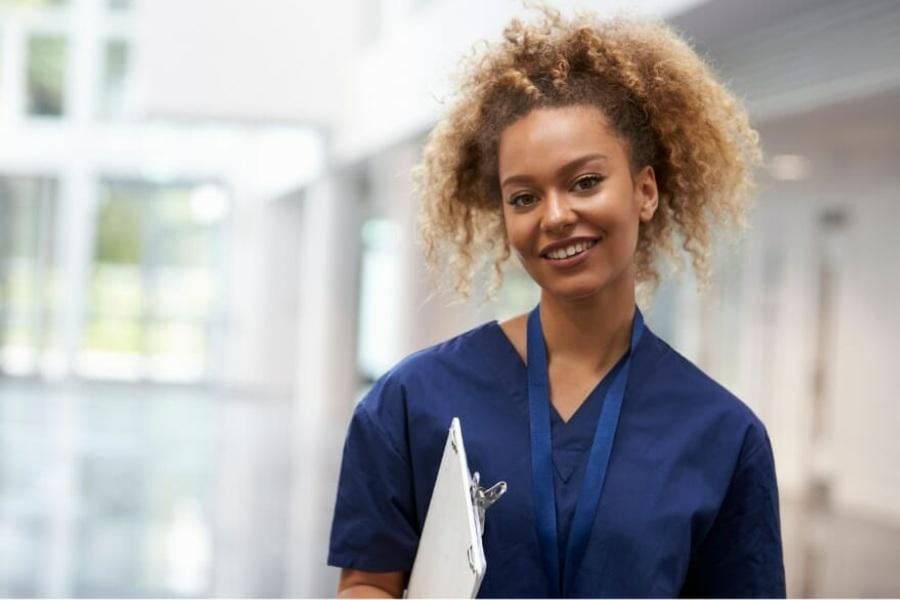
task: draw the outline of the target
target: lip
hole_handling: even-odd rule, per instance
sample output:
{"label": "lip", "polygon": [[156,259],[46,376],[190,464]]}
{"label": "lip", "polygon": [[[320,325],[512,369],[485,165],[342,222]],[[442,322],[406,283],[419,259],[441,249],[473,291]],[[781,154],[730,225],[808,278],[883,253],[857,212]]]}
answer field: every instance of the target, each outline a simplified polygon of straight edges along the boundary
{"label": "lip", "polygon": [[548,253],[552,251],[582,242],[599,241],[599,237],[581,236],[576,237],[572,237],[548,244],[542,248],[539,252],[540,255],[545,258]]}
{"label": "lip", "polygon": [[[572,238],[551,244],[547,245],[540,253],[541,257],[552,266],[557,268],[566,269],[576,266],[588,259],[590,255],[601,241],[599,238],[585,237],[579,237],[577,238]],[[588,242],[593,240],[594,244],[586,250],[580,253],[564,259],[550,259],[546,254],[556,249],[580,242]]]}

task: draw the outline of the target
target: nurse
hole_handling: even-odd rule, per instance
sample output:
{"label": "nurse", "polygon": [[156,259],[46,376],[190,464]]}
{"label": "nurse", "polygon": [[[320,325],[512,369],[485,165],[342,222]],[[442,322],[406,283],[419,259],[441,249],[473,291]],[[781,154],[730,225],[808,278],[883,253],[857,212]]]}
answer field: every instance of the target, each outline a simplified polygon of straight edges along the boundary
{"label": "nurse", "polygon": [[761,152],[744,110],[685,42],[663,23],[623,19],[601,22],[587,15],[568,21],[548,9],[535,24],[510,23],[501,42],[469,60],[456,104],[429,137],[418,174],[425,255],[434,272],[446,274],[459,292],[468,293],[480,266],[496,273],[513,252],[542,291],[535,310],[503,322],[490,322],[407,358],[381,378],[356,408],[346,437],[327,562],[342,569],[338,592],[342,597],[401,597],[411,569],[451,418],[461,419],[470,467],[488,483],[505,479],[509,490],[489,511],[483,538],[488,566],[479,597],[783,597],[785,593],[777,487],[771,446],[764,425],[742,402],[651,332],[636,304],[636,286],[654,287],[661,259],[686,249],[700,281],[705,280],[712,233],[740,224]]}

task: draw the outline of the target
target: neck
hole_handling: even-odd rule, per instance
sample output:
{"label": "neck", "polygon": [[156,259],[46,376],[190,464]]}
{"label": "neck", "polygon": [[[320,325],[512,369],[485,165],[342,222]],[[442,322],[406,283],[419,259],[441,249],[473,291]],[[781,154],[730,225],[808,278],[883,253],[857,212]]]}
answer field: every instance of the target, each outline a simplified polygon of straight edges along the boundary
{"label": "neck", "polygon": [[559,298],[543,290],[541,296],[541,323],[547,349],[548,361],[561,360],[569,364],[576,364],[600,373],[606,372],[628,350],[634,313],[635,295],[634,273],[630,270],[593,296],[576,299]]}

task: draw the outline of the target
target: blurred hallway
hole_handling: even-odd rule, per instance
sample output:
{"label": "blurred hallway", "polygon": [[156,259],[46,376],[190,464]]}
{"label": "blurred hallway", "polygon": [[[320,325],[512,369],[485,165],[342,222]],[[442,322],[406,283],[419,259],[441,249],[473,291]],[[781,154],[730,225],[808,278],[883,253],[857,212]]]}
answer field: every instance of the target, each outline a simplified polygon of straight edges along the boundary
{"label": "blurred hallway", "polygon": [[[528,15],[514,0],[337,0],[328,3],[268,0],[0,0],[0,557],[0,597],[313,597],[333,594],[338,573],[324,564],[340,454],[349,414],[369,385],[402,356],[484,322],[530,309],[538,291],[514,264],[496,301],[452,303],[431,293],[417,241],[416,206],[409,178],[424,137],[445,106],[449,76],[459,56],[479,39],[496,39],[510,17]],[[892,0],[662,0],[558,1],[559,8],[627,9],[666,18],[685,33],[747,104],[767,157],[747,235],[733,250],[721,239],[713,288],[699,295],[689,274],[663,284],[645,313],[653,330],[742,398],[769,427],[778,471],[789,596],[802,597],[900,596],[900,453],[897,356],[900,238],[893,230],[900,217],[900,5]]]}

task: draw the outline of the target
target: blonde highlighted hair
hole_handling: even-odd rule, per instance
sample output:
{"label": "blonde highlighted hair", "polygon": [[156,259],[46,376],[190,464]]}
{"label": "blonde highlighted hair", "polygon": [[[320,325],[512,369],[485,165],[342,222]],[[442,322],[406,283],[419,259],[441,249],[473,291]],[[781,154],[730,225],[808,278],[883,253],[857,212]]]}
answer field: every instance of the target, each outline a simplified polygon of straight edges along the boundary
{"label": "blonde highlighted hair", "polygon": [[476,52],[464,62],[455,103],[428,136],[421,161],[414,172],[420,201],[420,228],[426,260],[431,273],[448,282],[463,296],[470,294],[473,277],[483,269],[493,269],[492,291],[502,282],[502,267],[511,254],[504,227],[497,169],[497,144],[503,129],[535,108],[591,104],[601,110],[616,133],[626,144],[633,173],[648,164],[654,168],[659,192],[659,208],[651,221],[641,224],[635,260],[637,280],[654,288],[659,279],[657,258],[661,250],[678,264],[677,237],[689,255],[699,282],[707,282],[712,229],[721,225],[740,229],[753,188],[753,168],[762,161],[757,136],[741,103],[719,82],[708,66],[670,26],[658,20],[623,18],[601,20],[587,13],[565,20],[558,12],[545,8],[534,23],[514,20],[506,27],[502,41]]}

